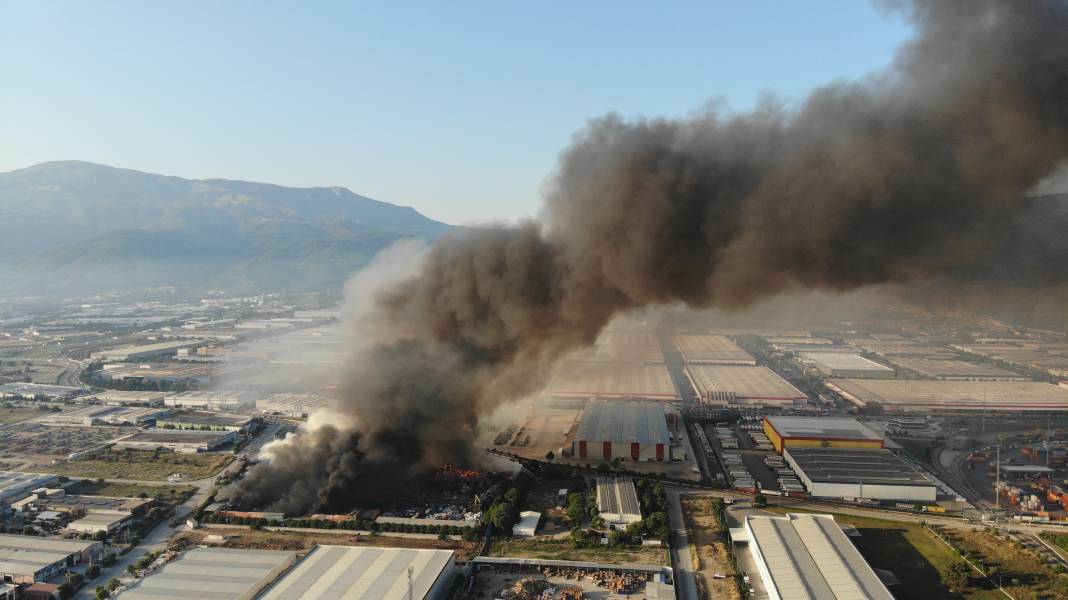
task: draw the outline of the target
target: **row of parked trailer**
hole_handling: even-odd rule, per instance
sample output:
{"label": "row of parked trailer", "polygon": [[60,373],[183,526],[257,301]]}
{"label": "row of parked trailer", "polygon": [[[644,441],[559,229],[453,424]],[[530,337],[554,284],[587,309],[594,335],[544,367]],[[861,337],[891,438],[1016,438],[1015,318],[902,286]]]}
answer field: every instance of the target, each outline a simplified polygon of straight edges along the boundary
{"label": "row of parked trailer", "polygon": [[768,437],[761,431],[749,432],[750,437],[755,445],[755,448],[759,451],[765,451],[770,452],[774,449],[772,444]]}
{"label": "row of parked trailer", "polygon": [[782,491],[787,494],[798,493],[804,493],[805,489],[793,470],[787,466],[783,458],[779,456],[771,456],[764,459],[764,464],[776,474],[777,482]]}
{"label": "row of parked trailer", "polygon": [[715,428],[715,435],[721,448],[726,449],[736,449],[739,447],[737,439],[728,425],[717,425]]}

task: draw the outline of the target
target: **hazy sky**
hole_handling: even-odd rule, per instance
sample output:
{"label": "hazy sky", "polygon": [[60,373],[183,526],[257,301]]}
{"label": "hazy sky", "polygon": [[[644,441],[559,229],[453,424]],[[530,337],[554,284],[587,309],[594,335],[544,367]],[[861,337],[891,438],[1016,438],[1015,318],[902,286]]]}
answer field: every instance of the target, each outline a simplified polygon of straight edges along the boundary
{"label": "hazy sky", "polygon": [[587,119],[613,110],[627,116],[679,116],[700,108],[711,98],[724,98],[732,109],[745,109],[764,91],[797,100],[816,85],[839,78],[854,78],[886,65],[910,31],[898,15],[886,15],[867,3],[844,0],[817,2],[565,2],[561,1],[317,3],[235,2],[0,2],[0,172],[50,160],[77,159],[191,178],[228,177],[299,186],[340,185],[381,200],[413,206],[432,217],[454,223],[506,220],[537,214],[540,186],[555,164],[557,154]]}

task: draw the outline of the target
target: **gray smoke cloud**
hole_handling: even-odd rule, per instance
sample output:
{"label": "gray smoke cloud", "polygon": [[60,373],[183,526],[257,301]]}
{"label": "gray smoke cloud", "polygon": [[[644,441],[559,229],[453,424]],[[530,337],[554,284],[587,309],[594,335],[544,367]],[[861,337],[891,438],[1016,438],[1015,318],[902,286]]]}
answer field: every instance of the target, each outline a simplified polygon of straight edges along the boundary
{"label": "gray smoke cloud", "polygon": [[785,292],[807,289],[836,292],[892,281],[1030,286],[1060,283],[1067,273],[1064,198],[1027,199],[1027,192],[1064,165],[1068,152],[1068,6],[1064,1],[940,1],[892,4],[914,23],[917,37],[900,50],[890,68],[861,81],[823,86],[793,110],[771,100],[745,115],[712,110],[688,119],[626,120],[613,114],[590,122],[563,153],[547,192],[543,219],[518,226],[469,230],[445,238],[431,249],[418,275],[382,292],[369,320],[392,336],[352,365],[341,411],[355,423],[300,433],[253,472],[237,494],[238,503],[292,511],[345,509],[389,499],[407,476],[442,461],[471,462],[471,430],[482,411],[537,390],[557,358],[592,341],[613,315],[640,307],[681,304],[693,307],[739,307]]}

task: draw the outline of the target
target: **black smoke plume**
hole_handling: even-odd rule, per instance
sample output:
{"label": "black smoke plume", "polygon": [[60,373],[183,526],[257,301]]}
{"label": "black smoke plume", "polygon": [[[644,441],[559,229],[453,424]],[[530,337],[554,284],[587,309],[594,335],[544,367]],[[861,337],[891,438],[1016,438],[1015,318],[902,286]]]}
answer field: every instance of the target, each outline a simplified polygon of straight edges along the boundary
{"label": "black smoke plume", "polygon": [[684,120],[630,120],[609,116],[592,121],[561,156],[540,223],[467,231],[444,239],[432,249],[419,275],[383,292],[369,324],[397,330],[393,341],[379,345],[353,364],[339,417],[351,423],[305,431],[275,451],[273,461],[257,466],[236,494],[237,503],[286,510],[341,510],[390,498],[408,475],[438,461],[468,461],[472,427],[480,414],[501,402],[536,391],[546,370],[564,353],[592,342],[613,315],[635,308],[658,305],[743,307],[758,299],[797,289],[848,290],[884,282],[994,282],[1003,286],[1041,286],[1061,282],[1068,274],[1063,201],[1026,199],[1029,190],[1064,163],[1068,149],[1068,5],[1063,1],[942,0],[895,6],[907,14],[918,32],[886,71],[857,82],[825,86],[792,109],[770,100],[751,113],[735,115],[712,111]]}

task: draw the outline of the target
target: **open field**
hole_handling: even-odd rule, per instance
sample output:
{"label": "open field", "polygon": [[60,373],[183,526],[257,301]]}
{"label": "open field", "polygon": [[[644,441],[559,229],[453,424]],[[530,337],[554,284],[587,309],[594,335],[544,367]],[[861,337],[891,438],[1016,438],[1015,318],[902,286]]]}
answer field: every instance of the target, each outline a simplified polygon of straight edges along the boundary
{"label": "open field", "polygon": [[123,497],[127,498],[138,497],[143,493],[150,497],[162,494],[164,499],[179,498],[187,498],[196,492],[197,487],[188,485],[157,485],[125,483],[101,482],[86,480],[82,480],[67,488],[69,494],[77,495]]}
{"label": "open field", "polygon": [[23,422],[7,426],[0,430],[0,461],[12,465],[18,465],[21,470],[30,470],[44,468],[33,464],[49,466],[45,472],[54,472],[49,463],[55,459],[65,459],[70,454],[98,447],[115,439],[134,432],[133,428],[109,427],[71,427],[47,426],[33,422]]}
{"label": "open field", "polygon": [[477,546],[476,542],[430,539],[418,539],[378,536],[372,535],[348,536],[329,533],[256,531],[248,529],[228,529],[213,527],[209,529],[202,529],[184,532],[178,539],[185,538],[197,544],[206,543],[205,538],[209,535],[222,535],[227,537],[223,543],[213,544],[221,547],[299,551],[311,549],[317,545],[374,546],[425,549],[447,549],[456,551],[458,560],[468,560],[473,557]]}
{"label": "open field", "polygon": [[178,473],[191,480],[201,479],[215,475],[234,458],[230,453],[210,453],[190,454],[128,450],[112,450],[85,460],[76,460],[48,466],[49,472],[80,478],[130,479],[137,480],[165,480],[172,474]]}
{"label": "open field", "polygon": [[[875,568],[891,571],[901,583],[890,588],[898,599],[927,599],[947,597],[949,593],[942,581],[942,574],[954,563],[962,560],[958,553],[941,541],[933,532],[917,524],[817,511],[780,507],[767,507],[771,511],[784,514],[788,512],[817,512],[833,514],[839,523],[856,526],[862,537],[851,539],[864,557]],[[976,559],[988,566],[993,566],[1001,573],[1003,586],[1014,598],[1042,598],[1056,600],[1068,598],[1068,577],[1056,574],[1032,553],[992,534],[979,531],[944,530],[957,546],[973,549]],[[1005,597],[997,588],[973,570],[973,579],[961,596],[968,600],[992,600]]]}
{"label": "open field", "polygon": [[[737,573],[730,559],[727,538],[714,513],[711,500],[707,498],[701,499],[684,499],[682,505],[685,516],[689,539],[694,546],[691,551],[695,549],[699,563],[695,569],[697,575],[701,580],[701,588],[709,592],[710,597],[718,599],[740,600],[741,596],[736,577]],[[727,575],[724,579],[714,578],[716,574]]]}
{"label": "open field", "polygon": [[46,412],[36,407],[13,406],[9,408],[0,408],[0,424],[7,424],[20,422],[30,418],[47,414]]}
{"label": "open field", "polygon": [[[984,570],[995,569],[1001,580],[1001,584],[1008,593],[1017,598],[1041,598],[1045,600],[1068,600],[1068,575],[1056,573],[1037,555],[1015,542],[985,532],[952,530],[947,529],[942,532],[955,545],[968,551],[974,562],[980,561],[985,565]],[[1001,595],[995,590],[989,590],[990,594],[982,596],[969,596],[975,598],[996,598]]]}
{"label": "open field", "polygon": [[625,564],[668,565],[667,547],[613,548],[577,549],[572,547],[570,540],[538,540],[513,538],[496,540],[492,544],[488,556],[519,558],[532,558],[548,560],[588,561],[611,564]]}

